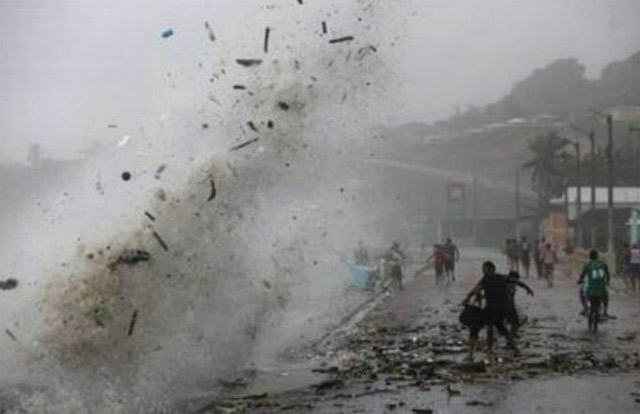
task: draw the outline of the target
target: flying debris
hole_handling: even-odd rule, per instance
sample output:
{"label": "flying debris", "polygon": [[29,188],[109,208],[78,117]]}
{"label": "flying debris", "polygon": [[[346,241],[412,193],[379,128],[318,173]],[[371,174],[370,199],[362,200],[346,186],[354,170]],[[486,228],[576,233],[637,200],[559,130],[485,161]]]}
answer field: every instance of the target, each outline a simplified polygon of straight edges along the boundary
{"label": "flying debris", "polygon": [[132,336],[136,323],[138,314],[138,310],[137,309],[133,312],[129,325],[128,332],[128,336]]}
{"label": "flying debris", "polygon": [[327,25],[325,21],[322,21],[322,32],[323,34],[327,34],[328,32]]}
{"label": "flying debris", "polygon": [[270,34],[271,29],[268,27],[267,26],[265,30],[264,41],[264,53],[268,53],[269,44]]}
{"label": "flying debris", "polygon": [[257,128],[253,122],[252,121],[248,121],[250,122],[247,122],[247,124],[251,130],[253,130],[255,132],[259,132]]}
{"label": "flying debris", "polygon": [[260,65],[263,61],[260,59],[236,59],[236,63],[242,66],[247,67],[252,67]]}
{"label": "flying debris", "polygon": [[150,213],[148,211],[144,211],[145,216],[147,216],[151,221],[155,221],[156,220],[154,216]]}
{"label": "flying debris", "polygon": [[235,146],[229,149],[229,151],[236,151],[246,147],[258,141],[260,139],[258,138],[254,138],[245,142]]}
{"label": "flying debris", "polygon": [[290,109],[290,105],[288,103],[284,102],[279,102],[278,105],[280,109],[284,111],[288,111]]}
{"label": "flying debris", "polygon": [[171,37],[174,33],[173,29],[169,28],[162,32],[161,36],[166,39],[167,38]]}
{"label": "flying debris", "polygon": [[205,28],[207,31],[209,40],[213,43],[216,39],[215,35],[211,27],[208,22],[205,21]]}
{"label": "flying debris", "polygon": [[151,255],[146,251],[137,249],[139,250],[127,250],[122,253],[118,258],[117,262],[119,263],[132,264],[136,264],[140,262],[147,262],[151,260]]}
{"label": "flying debris", "polygon": [[128,181],[132,178],[132,174],[130,172],[126,171],[124,172],[122,172],[121,176],[122,180],[127,181]]}
{"label": "flying debris", "polygon": [[18,285],[18,281],[15,279],[11,278],[4,281],[0,281],[0,290],[10,290],[15,289]]}
{"label": "flying debris", "polygon": [[353,41],[355,37],[351,36],[344,36],[346,37],[337,38],[329,40],[329,43],[332,44],[347,42]]}
{"label": "flying debris", "polygon": [[211,189],[211,191],[207,201],[211,201],[214,200],[217,194],[217,190],[216,187],[215,182],[212,178],[210,181]]}
{"label": "flying debris", "polygon": [[167,166],[168,165],[164,164],[159,167],[158,168],[154,176],[156,180],[160,179],[163,172],[167,167]]}
{"label": "flying debris", "polygon": [[169,251],[169,247],[168,246],[158,233],[154,231],[153,233],[152,233],[154,237],[165,251]]}

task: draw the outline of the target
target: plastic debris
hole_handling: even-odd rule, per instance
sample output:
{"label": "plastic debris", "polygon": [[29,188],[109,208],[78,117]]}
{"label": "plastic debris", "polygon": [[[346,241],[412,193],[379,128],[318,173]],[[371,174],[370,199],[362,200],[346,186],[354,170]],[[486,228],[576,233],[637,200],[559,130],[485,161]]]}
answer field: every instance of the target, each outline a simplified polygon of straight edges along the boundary
{"label": "plastic debris", "polygon": [[268,53],[269,44],[270,34],[271,29],[268,27],[267,26],[265,30],[264,41],[264,53]]}
{"label": "plastic debris", "polygon": [[249,67],[257,66],[261,64],[263,60],[259,59],[236,59],[236,63],[242,66]]}
{"label": "plastic debris", "polygon": [[161,36],[166,39],[167,38],[171,37],[174,33],[173,29],[169,28],[162,32]]}
{"label": "plastic debris", "polygon": [[165,251],[169,251],[169,247],[156,231],[152,231],[154,232],[152,233],[154,237]]}
{"label": "plastic debris", "polygon": [[126,171],[123,171],[121,175],[122,180],[127,181],[128,181],[132,178],[132,174],[130,172]]}
{"label": "plastic debris", "polygon": [[217,194],[217,190],[216,187],[215,182],[212,178],[210,181],[211,189],[211,191],[207,201],[211,201],[214,200]]}
{"label": "plastic debris", "polygon": [[260,139],[258,138],[254,138],[245,142],[235,146],[229,149],[229,151],[236,151],[246,147],[258,141]]}
{"label": "plastic debris", "polygon": [[127,335],[131,337],[134,331],[137,319],[138,314],[138,310],[136,308],[133,313],[130,321],[128,330]]}
{"label": "plastic debris", "polygon": [[0,290],[10,290],[14,289],[18,286],[18,282],[16,279],[10,278],[4,281],[0,281]]}
{"label": "plastic debris", "polygon": [[355,37],[351,36],[345,36],[343,37],[337,38],[329,40],[329,43],[332,44],[347,42],[353,41]]}

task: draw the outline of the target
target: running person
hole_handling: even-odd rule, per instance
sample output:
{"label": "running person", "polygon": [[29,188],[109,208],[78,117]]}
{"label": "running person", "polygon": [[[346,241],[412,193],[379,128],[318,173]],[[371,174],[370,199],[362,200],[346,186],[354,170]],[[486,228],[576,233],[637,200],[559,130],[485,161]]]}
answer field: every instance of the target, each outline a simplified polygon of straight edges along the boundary
{"label": "running person", "polygon": [[597,331],[598,318],[600,317],[600,307],[607,294],[607,286],[610,281],[610,274],[606,263],[598,259],[598,252],[592,249],[589,254],[590,261],[585,265],[577,283],[581,285],[586,277],[587,283],[585,291],[589,304],[588,326],[591,331]]}
{"label": "running person", "polygon": [[528,242],[526,237],[524,235],[521,240],[519,252],[520,252],[520,261],[522,265],[524,273],[525,278],[529,278],[530,271],[531,251],[531,247]]}
{"label": "running person", "polygon": [[452,243],[452,239],[448,238],[444,246],[445,260],[444,264],[445,268],[446,275],[450,281],[455,281],[455,264],[460,258],[460,254],[458,249],[456,245]]}
{"label": "running person", "polygon": [[434,247],[434,253],[433,253],[435,272],[436,280],[436,284],[440,284],[443,278],[444,268],[446,260],[446,256],[441,245],[437,244]]}
{"label": "running person", "polygon": [[515,303],[516,287],[520,287],[526,290],[528,295],[533,296],[534,294],[533,290],[527,285],[520,281],[520,276],[518,272],[512,271],[507,275],[507,297],[508,301],[507,306],[507,312],[506,319],[510,326],[510,333],[513,338],[517,338],[517,332],[520,326],[520,320]]}
{"label": "running person", "polygon": [[549,287],[553,287],[554,272],[554,268],[557,261],[557,257],[555,249],[551,243],[547,243],[544,248],[541,259],[542,259],[543,271],[544,278],[545,278]]}

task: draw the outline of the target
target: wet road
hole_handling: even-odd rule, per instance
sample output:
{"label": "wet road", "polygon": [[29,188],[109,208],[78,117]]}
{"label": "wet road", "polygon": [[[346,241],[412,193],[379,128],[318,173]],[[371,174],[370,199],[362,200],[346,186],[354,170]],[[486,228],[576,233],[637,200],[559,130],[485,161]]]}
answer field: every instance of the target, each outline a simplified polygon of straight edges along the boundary
{"label": "wet road", "polygon": [[[597,335],[587,332],[585,320],[580,316],[575,274],[567,278],[564,266],[558,268],[555,287],[551,288],[534,276],[523,280],[535,290],[535,297],[527,297],[521,290],[516,298],[520,309],[529,319],[521,331],[520,344],[522,355],[517,357],[500,346],[493,358],[478,352],[475,364],[464,364],[466,334],[457,321],[460,309],[459,303],[480,277],[479,271],[482,260],[493,259],[502,273],[506,270],[506,263],[498,252],[471,248],[463,252],[456,283],[445,287],[436,287],[432,271],[408,283],[405,290],[387,298],[354,326],[341,332],[321,347],[310,361],[329,374],[316,380],[325,382],[311,387],[301,381],[302,389],[272,395],[276,381],[272,381],[269,395],[258,395],[267,390],[251,389],[259,398],[229,402],[204,412],[307,413],[430,413],[558,413],[569,412],[592,413],[631,413],[640,410],[640,371],[638,322],[640,314],[639,298],[622,292],[620,282],[615,279],[611,295],[610,313],[618,318],[603,323]],[[280,375],[295,383],[297,373],[284,370]]]}

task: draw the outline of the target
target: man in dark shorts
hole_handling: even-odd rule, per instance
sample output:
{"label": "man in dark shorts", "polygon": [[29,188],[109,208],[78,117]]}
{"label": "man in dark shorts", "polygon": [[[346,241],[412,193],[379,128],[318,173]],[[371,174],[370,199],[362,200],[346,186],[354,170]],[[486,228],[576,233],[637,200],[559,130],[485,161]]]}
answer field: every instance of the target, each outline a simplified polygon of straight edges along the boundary
{"label": "man in dark shorts", "polygon": [[[488,351],[492,353],[492,348],[494,340],[493,335],[493,328],[495,327],[501,335],[506,338],[508,347],[512,349],[516,354],[519,353],[513,337],[504,325],[504,323],[510,310],[509,308],[508,285],[513,284],[520,285],[524,287],[531,296],[533,293],[528,287],[521,282],[508,278],[495,272],[495,266],[492,262],[488,261],[482,265],[483,273],[483,277],[467,296],[463,302],[464,306],[468,304],[471,298],[483,292],[486,302],[485,317],[487,328],[487,343]],[[471,347],[476,347],[472,339]]]}
{"label": "man in dark shorts", "polygon": [[518,272],[512,271],[507,275],[507,297],[508,299],[506,319],[510,326],[510,332],[512,337],[517,338],[517,332],[520,326],[520,318],[515,305],[515,301],[516,287],[520,287],[526,290],[529,295],[533,296],[534,293],[530,287],[524,283],[520,282],[520,276]]}
{"label": "man in dark shorts", "polygon": [[448,238],[444,246],[445,260],[444,264],[446,275],[450,281],[455,281],[455,264],[460,258],[460,254],[458,249],[456,245],[452,243],[452,239]]}
{"label": "man in dark shorts", "polygon": [[582,284],[585,278],[587,279],[586,294],[589,304],[589,329],[593,331],[597,330],[597,320],[600,316],[600,307],[607,295],[607,287],[610,282],[610,275],[607,264],[598,259],[598,252],[592,249],[589,254],[590,261],[585,265],[578,281],[578,284]]}

